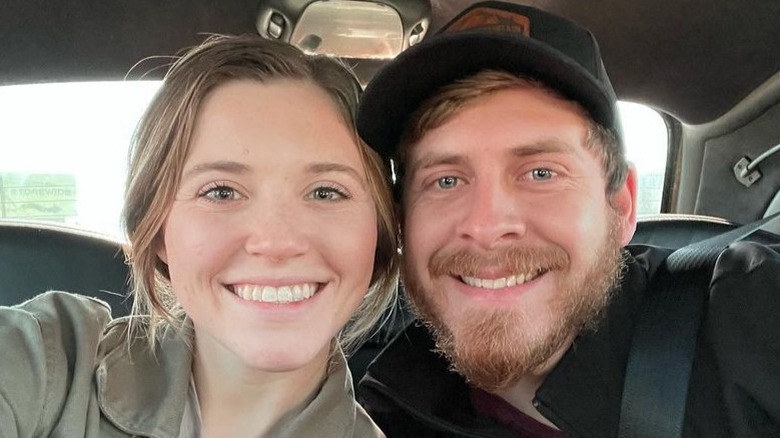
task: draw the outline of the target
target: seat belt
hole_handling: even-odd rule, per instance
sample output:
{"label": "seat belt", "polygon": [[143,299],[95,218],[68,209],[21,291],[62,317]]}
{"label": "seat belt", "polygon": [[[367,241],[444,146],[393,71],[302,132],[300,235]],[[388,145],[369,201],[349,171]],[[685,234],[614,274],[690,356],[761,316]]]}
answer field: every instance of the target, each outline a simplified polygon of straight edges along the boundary
{"label": "seat belt", "polygon": [[690,375],[693,363],[700,323],[706,300],[709,282],[715,262],[722,251],[731,244],[748,236],[770,221],[780,216],[779,212],[730,231],[678,249],[669,255],[654,277],[650,286],[654,293],[644,300],[634,332],[626,370],[618,434],[619,438],[673,438],[682,436],[682,432]]}

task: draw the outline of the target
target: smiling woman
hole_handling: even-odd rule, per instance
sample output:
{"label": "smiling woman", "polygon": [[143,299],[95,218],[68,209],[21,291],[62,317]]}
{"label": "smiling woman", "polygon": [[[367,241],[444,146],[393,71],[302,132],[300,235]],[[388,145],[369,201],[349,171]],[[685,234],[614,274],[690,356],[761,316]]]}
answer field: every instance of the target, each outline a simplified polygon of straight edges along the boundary
{"label": "smiling woman", "polygon": [[394,298],[397,274],[395,225],[387,181],[377,155],[356,138],[353,119],[360,85],[342,66],[327,58],[307,57],[291,45],[249,37],[214,37],[185,54],[172,66],[139,123],[132,142],[123,215],[134,286],[134,316],[112,321],[103,303],[60,292],[47,293],[14,308],[0,308],[0,326],[11,329],[0,335],[7,357],[25,357],[24,361],[5,361],[0,372],[0,424],[15,426],[16,435],[104,436],[107,429],[119,435],[168,436],[383,436],[354,400],[352,384],[343,353],[362,338]]}
{"label": "smiling woman", "polygon": [[[274,371],[313,366],[312,375],[318,375],[329,354],[329,340],[336,335],[360,303],[371,279],[377,238],[377,216],[354,137],[326,94],[311,83],[287,80],[261,85],[250,79],[223,84],[202,102],[183,175],[162,231],[163,241],[157,253],[166,265],[176,298],[196,326],[206,335],[196,339],[202,354],[196,356],[195,371],[210,369],[198,360],[236,356],[233,360]],[[258,137],[268,146],[256,147]]]}

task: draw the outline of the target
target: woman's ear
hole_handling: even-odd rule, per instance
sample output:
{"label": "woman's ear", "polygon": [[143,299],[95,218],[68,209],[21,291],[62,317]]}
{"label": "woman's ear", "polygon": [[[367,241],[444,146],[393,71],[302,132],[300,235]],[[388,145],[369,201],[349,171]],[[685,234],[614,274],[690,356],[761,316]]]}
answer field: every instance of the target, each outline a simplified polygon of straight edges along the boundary
{"label": "woman's ear", "polygon": [[156,253],[158,257],[163,263],[168,264],[167,256],[167,252],[165,244],[165,240],[161,230],[160,233],[156,236],[154,240],[154,244],[156,247]]}
{"label": "woman's ear", "polygon": [[627,245],[631,240],[636,230],[636,226],[638,178],[636,169],[632,162],[629,166],[626,179],[622,186],[616,192],[611,195],[610,204],[618,216],[619,220],[619,229],[621,246]]}

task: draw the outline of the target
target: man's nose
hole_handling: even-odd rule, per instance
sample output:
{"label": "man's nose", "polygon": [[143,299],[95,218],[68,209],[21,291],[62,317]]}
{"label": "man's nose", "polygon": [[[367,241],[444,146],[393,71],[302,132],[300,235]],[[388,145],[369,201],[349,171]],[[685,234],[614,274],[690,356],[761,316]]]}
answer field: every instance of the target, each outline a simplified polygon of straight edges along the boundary
{"label": "man's nose", "polygon": [[466,210],[461,221],[456,227],[459,237],[479,246],[485,249],[491,249],[502,244],[522,238],[526,232],[526,224],[522,214],[522,205],[511,184],[495,178],[476,182],[464,207]]}
{"label": "man's nose", "polygon": [[288,205],[275,204],[271,205],[260,205],[247,211],[244,249],[248,254],[267,258],[276,262],[304,254],[309,248],[309,241],[304,218]]}

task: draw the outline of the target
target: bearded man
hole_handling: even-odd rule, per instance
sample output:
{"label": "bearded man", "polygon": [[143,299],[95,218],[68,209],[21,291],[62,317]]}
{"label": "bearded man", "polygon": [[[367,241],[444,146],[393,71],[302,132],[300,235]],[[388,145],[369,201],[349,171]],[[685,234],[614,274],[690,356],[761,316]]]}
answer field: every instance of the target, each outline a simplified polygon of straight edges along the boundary
{"label": "bearded man", "polygon": [[[363,95],[357,126],[366,142],[393,163],[400,190],[406,293],[422,324],[412,324],[391,343],[369,369],[358,390],[359,399],[389,437],[459,436],[468,437],[609,437],[617,434],[623,382],[634,320],[653,273],[669,252],[649,247],[626,248],[636,228],[637,175],[626,159],[615,96],[592,35],[572,22],[529,7],[489,1],[470,7],[432,38],[407,50],[375,77]],[[721,352],[716,342],[700,346],[685,419],[685,436],[730,436],[739,431],[770,431],[744,419],[744,404],[724,389],[731,385],[716,358]],[[762,281],[780,285],[778,254],[760,248],[741,249],[768,260]],[[779,425],[777,405],[768,411],[770,428]],[[752,396],[768,392],[760,383],[749,388]],[[771,359],[763,371],[771,376]]]}

